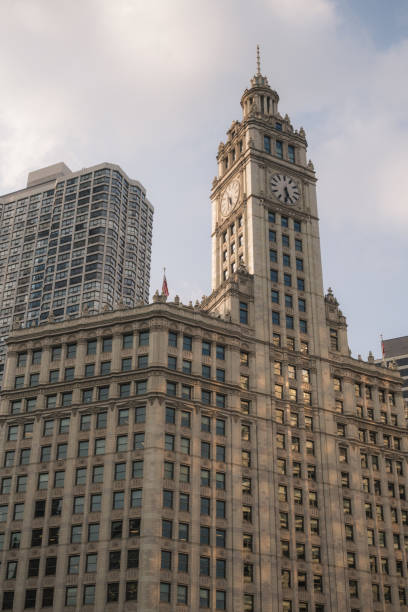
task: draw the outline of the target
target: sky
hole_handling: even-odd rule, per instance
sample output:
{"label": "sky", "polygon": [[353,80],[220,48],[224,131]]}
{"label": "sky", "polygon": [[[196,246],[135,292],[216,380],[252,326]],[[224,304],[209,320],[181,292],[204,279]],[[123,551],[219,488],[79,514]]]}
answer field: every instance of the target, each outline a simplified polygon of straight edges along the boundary
{"label": "sky", "polygon": [[25,187],[28,172],[63,160],[73,171],[105,161],[119,164],[129,176],[142,182],[155,209],[154,219],[151,294],[162,285],[162,270],[165,265],[171,298],[177,293],[185,303],[211,293],[210,190],[216,171],[217,148],[234,119],[241,120],[240,98],[256,70],[256,44],[261,46],[262,72],[280,95],[279,112],[288,114],[296,130],[303,125],[318,178],[318,201],[325,290],[331,286],[349,323],[349,342],[354,356],[380,355],[380,333],[385,339],[408,334],[407,311],[408,199],[406,191],[408,166],[408,2],[402,0],[171,0],[0,0],[0,194]]}

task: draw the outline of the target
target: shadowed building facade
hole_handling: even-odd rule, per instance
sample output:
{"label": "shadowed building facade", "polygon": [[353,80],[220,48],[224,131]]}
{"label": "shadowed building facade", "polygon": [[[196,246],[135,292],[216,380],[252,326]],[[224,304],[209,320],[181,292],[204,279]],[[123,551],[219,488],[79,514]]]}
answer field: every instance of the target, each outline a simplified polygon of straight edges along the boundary
{"label": "shadowed building facade", "polygon": [[186,306],[156,294],[152,303],[15,331],[9,339],[0,424],[0,536],[1,548],[0,601],[3,609],[112,610],[166,611],[213,610],[256,612],[263,610],[324,612],[406,610],[408,528],[406,427],[400,377],[395,371],[350,357],[345,319],[332,292],[323,293],[314,169],[306,157],[305,132],[294,130],[288,117],[278,113],[278,96],[258,70],[242,98],[243,118],[233,123],[218,151],[219,172],[212,189],[213,292],[199,304]]}

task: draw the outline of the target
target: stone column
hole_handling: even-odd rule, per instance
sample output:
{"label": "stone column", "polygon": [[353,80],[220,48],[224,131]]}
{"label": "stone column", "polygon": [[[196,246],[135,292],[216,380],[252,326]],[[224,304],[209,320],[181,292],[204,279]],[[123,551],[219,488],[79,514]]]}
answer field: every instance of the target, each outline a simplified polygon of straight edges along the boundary
{"label": "stone column", "polygon": [[140,549],[138,608],[146,612],[155,612],[159,606],[160,556],[161,528],[162,506],[161,501],[163,466],[163,416],[164,404],[162,399],[149,399],[146,421],[144,460],[145,466],[143,488],[143,500]]}

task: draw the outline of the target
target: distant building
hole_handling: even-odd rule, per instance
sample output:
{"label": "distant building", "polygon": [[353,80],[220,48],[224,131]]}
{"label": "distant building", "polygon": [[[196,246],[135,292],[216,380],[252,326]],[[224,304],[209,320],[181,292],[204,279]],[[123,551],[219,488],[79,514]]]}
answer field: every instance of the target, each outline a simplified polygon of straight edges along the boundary
{"label": "distant building", "polygon": [[104,305],[111,306],[121,301],[132,307],[140,300],[148,302],[149,292],[153,208],[147,200],[145,190],[139,182],[129,178],[119,166],[107,162],[72,173],[63,162],[29,173],[26,188],[0,197],[0,377],[3,370],[5,345],[4,341],[12,327],[33,327],[50,318],[60,322],[65,316],[75,317],[84,311],[99,311]]}
{"label": "distant building", "polygon": [[388,339],[383,341],[384,352],[384,356],[383,360],[376,360],[379,361],[384,361],[388,364],[391,362],[395,362],[398,370],[404,382],[402,391],[406,404],[408,401],[408,336],[396,337],[398,338]]}

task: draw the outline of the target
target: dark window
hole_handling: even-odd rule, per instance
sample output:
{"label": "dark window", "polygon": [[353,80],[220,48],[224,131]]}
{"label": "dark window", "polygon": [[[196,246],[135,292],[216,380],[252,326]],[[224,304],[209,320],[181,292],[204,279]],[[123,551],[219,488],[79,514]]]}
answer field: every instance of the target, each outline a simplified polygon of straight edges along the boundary
{"label": "dark window", "polygon": [[148,346],[149,344],[149,330],[139,331],[139,346]]}
{"label": "dark window", "polygon": [[248,324],[248,304],[244,302],[239,302],[239,307],[240,323],[244,324]]}
{"label": "dark window", "polygon": [[183,338],[183,350],[192,352],[192,338],[193,337],[184,335]]}

